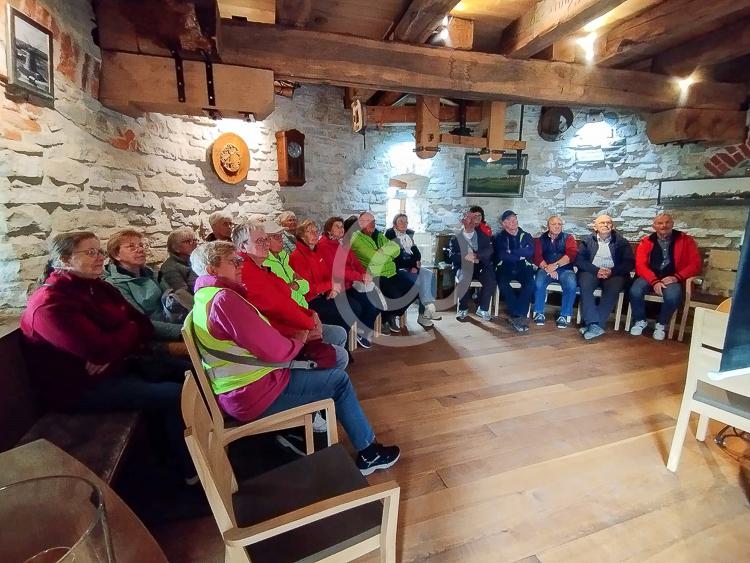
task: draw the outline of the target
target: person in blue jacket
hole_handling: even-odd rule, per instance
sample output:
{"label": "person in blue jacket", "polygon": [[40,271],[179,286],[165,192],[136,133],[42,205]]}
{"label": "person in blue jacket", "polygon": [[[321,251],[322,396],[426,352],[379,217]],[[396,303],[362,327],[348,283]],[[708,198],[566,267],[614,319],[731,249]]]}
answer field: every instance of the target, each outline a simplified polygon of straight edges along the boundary
{"label": "person in blue jacket", "polygon": [[[496,278],[498,287],[507,305],[510,325],[516,332],[525,332],[529,330],[527,317],[532,296],[534,292],[534,268],[532,263],[535,247],[534,238],[518,226],[517,213],[511,210],[506,210],[501,216],[502,231],[494,236],[494,254],[496,265]],[[511,281],[517,281],[521,286],[517,293],[511,286]]]}

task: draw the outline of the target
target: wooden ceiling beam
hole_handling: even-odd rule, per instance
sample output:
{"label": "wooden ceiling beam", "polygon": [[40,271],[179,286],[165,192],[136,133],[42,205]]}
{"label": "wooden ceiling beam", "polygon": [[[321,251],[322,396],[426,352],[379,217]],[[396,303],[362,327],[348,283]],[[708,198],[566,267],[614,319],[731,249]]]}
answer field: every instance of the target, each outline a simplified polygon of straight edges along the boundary
{"label": "wooden ceiling beam", "polygon": [[[378,126],[396,126],[415,125],[417,112],[416,106],[368,106],[366,108],[366,119],[368,124],[374,124]],[[456,106],[449,106],[441,105],[439,111],[439,120],[441,124],[455,124],[459,123],[459,108]],[[479,123],[482,117],[482,106],[466,106],[466,115],[467,123]]]}
{"label": "wooden ceiling beam", "polygon": [[688,76],[698,68],[711,66],[729,61],[750,53],[750,18],[745,18],[690,41],[672,48],[656,56],[653,62],[653,70],[675,76]]}
{"label": "wooden ceiling beam", "polygon": [[352,103],[355,99],[359,99],[363,104],[367,104],[378,92],[378,90],[372,89],[367,89],[351,87],[344,88],[343,104],[346,109],[350,109]]}
{"label": "wooden ceiling beam", "polygon": [[276,23],[276,0],[218,0],[218,4],[219,12],[222,18],[240,17],[252,21],[271,24]]}
{"label": "wooden ceiling beam", "polygon": [[746,0],[669,0],[651,7],[611,28],[606,35],[598,40],[594,61],[597,66],[622,66],[649,57],[697,36],[709,32],[750,13],[750,3]]}
{"label": "wooden ceiling beam", "polygon": [[647,73],[536,60],[517,60],[498,55],[374,40],[321,32],[299,30],[232,20],[222,20],[222,59],[225,63],[261,67],[273,70],[277,79],[374,89],[401,90],[416,94],[479,100],[497,99],[544,104],[582,106],[588,105],[651,111],[669,109],[679,106],[700,108],[737,109],[746,99],[745,88],[733,84],[698,82],[690,87],[687,98],[680,105],[678,85],[668,77]]}
{"label": "wooden ceiling beam", "polygon": [[405,99],[409,94],[401,92],[384,91],[381,92],[373,99],[374,105],[385,106],[393,106]]}
{"label": "wooden ceiling beam", "polygon": [[504,30],[500,42],[500,53],[513,58],[528,58],[578,30],[591,21],[609,12],[627,0],[573,0],[563,3],[558,0],[542,0],[533,3],[532,7],[519,18],[515,20]]}
{"label": "wooden ceiling beam", "polygon": [[650,141],[655,144],[659,144],[671,142],[694,142],[699,141],[728,144],[742,143],[747,137],[746,112],[740,111],[675,109],[651,114],[646,119],[647,124],[646,133]]}
{"label": "wooden ceiling beam", "polygon": [[458,4],[460,0],[413,0],[396,26],[393,35],[394,40],[420,44],[425,43],[444,17]]}
{"label": "wooden ceiling beam", "polygon": [[276,20],[278,24],[292,27],[301,28],[306,27],[310,19],[312,11],[312,0],[276,0]]}

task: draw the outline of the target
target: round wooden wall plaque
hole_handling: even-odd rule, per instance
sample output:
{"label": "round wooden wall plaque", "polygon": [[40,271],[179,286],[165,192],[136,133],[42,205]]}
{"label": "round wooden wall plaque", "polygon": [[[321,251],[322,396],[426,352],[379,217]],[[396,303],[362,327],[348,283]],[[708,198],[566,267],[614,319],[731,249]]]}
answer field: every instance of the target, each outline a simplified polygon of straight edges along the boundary
{"label": "round wooden wall plaque", "polygon": [[224,133],[213,142],[211,152],[211,160],[215,172],[222,181],[229,184],[236,184],[246,179],[250,164],[251,159],[247,145],[242,138],[233,133]]}

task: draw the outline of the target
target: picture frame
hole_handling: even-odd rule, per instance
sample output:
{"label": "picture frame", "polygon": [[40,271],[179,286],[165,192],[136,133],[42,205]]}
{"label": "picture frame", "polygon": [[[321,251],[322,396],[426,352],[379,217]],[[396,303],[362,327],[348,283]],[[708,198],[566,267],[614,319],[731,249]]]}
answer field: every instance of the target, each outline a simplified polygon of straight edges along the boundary
{"label": "picture frame", "polygon": [[[507,172],[517,168],[517,154],[505,155],[499,160],[489,163],[482,160],[478,153],[466,153],[465,158],[463,193],[465,197],[493,197],[522,198],[526,175],[512,176]],[[528,155],[523,153],[521,163],[522,168],[527,168]]]}
{"label": "picture frame", "polygon": [[8,82],[9,89],[18,93],[27,93],[48,100],[54,100],[54,74],[53,69],[54,57],[52,32],[15,8],[8,4],[6,13],[7,31],[7,54]]}
{"label": "picture frame", "polygon": [[700,178],[680,180],[660,180],[657,204],[672,207],[683,207],[698,206],[703,207],[726,206],[745,206],[750,205],[750,177],[744,176],[742,177]]}

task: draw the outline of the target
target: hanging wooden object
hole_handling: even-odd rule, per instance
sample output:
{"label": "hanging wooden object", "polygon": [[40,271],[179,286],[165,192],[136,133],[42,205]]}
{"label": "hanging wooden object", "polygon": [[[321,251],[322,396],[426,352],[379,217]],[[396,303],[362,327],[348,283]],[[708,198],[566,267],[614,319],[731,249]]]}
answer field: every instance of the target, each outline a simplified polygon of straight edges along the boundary
{"label": "hanging wooden object", "polygon": [[214,170],[218,177],[224,182],[228,184],[236,184],[241,182],[246,179],[250,164],[251,159],[247,145],[242,138],[233,133],[224,133],[217,138],[212,145],[211,152],[211,159]]}

